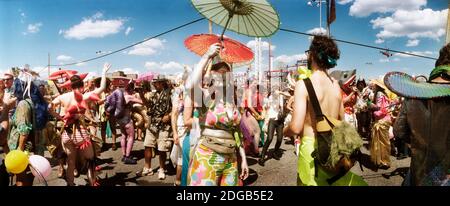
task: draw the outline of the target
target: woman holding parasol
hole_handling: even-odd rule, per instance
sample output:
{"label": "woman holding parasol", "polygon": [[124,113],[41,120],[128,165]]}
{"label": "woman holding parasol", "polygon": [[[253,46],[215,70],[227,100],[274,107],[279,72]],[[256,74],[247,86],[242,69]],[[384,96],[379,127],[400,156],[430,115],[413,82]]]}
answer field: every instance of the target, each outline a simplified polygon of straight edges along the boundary
{"label": "woman holding parasol", "polygon": [[[226,185],[236,186],[240,183],[239,179],[244,180],[248,177],[248,169],[245,152],[239,138],[235,138],[235,133],[240,121],[240,114],[232,97],[229,93],[233,93],[234,89],[231,78],[231,66],[217,57],[221,46],[217,43],[210,46],[208,51],[205,53],[186,83],[187,94],[185,100],[184,120],[186,126],[192,126],[193,107],[197,107],[200,114],[201,137],[196,147],[189,167],[188,179],[188,184],[192,186],[213,185],[228,186]],[[209,83],[208,88],[213,97],[208,96],[203,99],[202,83],[202,79]],[[236,150],[238,150],[242,159],[241,168],[242,170],[240,176],[238,173],[238,161]],[[212,61],[210,69],[204,73],[210,61]]]}

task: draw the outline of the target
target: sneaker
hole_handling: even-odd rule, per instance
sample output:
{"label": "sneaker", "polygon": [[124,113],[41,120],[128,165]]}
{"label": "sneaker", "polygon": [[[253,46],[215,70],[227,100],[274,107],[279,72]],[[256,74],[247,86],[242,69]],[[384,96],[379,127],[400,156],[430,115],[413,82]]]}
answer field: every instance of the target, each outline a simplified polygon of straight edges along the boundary
{"label": "sneaker", "polygon": [[154,174],[153,170],[149,168],[145,168],[145,167],[142,169],[143,170],[136,173],[137,176],[150,176]]}
{"label": "sneaker", "polygon": [[124,155],[121,160],[121,162],[124,162],[126,158]]}
{"label": "sneaker", "polygon": [[159,170],[158,179],[160,180],[164,180],[165,178],[165,174],[164,170],[160,169]]}
{"label": "sneaker", "polygon": [[265,166],[265,161],[261,158],[259,159],[258,160],[258,164],[261,166]]}
{"label": "sneaker", "polygon": [[273,158],[276,160],[280,160],[280,159],[282,155],[280,151],[277,151],[273,153]]}
{"label": "sneaker", "polygon": [[137,164],[137,161],[129,157],[124,157],[124,164]]}

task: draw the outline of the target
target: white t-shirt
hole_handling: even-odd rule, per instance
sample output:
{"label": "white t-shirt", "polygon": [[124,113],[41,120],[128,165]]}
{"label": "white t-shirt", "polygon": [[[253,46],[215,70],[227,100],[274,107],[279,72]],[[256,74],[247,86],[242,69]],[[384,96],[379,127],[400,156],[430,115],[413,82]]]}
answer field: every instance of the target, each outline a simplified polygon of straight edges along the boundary
{"label": "white t-shirt", "polygon": [[278,117],[278,113],[281,112],[282,112],[283,103],[283,99],[281,95],[277,95],[277,97],[275,97],[272,95],[267,98],[265,98],[266,103],[266,107],[268,107],[268,118],[271,119],[275,119]]}

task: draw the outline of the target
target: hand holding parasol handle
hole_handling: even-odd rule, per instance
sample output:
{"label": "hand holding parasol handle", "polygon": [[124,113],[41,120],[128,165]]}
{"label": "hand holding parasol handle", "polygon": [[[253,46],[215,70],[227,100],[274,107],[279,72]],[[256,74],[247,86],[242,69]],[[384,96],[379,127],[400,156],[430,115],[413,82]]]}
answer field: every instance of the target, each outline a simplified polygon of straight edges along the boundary
{"label": "hand holding parasol handle", "polygon": [[221,34],[220,39],[222,42],[223,40],[223,36],[230,22],[230,21],[233,17],[233,16],[238,4],[236,4],[240,2],[236,0],[232,2],[235,4],[232,11],[229,11],[229,13],[227,21]]}

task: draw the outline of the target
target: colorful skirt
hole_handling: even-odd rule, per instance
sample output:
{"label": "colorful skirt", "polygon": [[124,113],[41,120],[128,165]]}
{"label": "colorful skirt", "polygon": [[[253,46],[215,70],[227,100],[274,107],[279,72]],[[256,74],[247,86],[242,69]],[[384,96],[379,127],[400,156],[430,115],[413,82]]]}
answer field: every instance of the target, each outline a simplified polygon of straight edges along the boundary
{"label": "colorful skirt", "polygon": [[371,160],[375,165],[380,166],[384,166],[389,167],[391,162],[390,159],[391,148],[389,134],[389,128],[391,124],[389,121],[383,120],[378,120],[373,124],[372,129],[372,136],[370,144],[370,148]]}
{"label": "colorful skirt", "polygon": [[199,143],[192,157],[189,167],[189,171],[188,176],[189,176],[188,183],[189,186],[239,186],[238,169],[237,157],[235,153],[229,154],[221,154],[217,153],[205,146]]}

